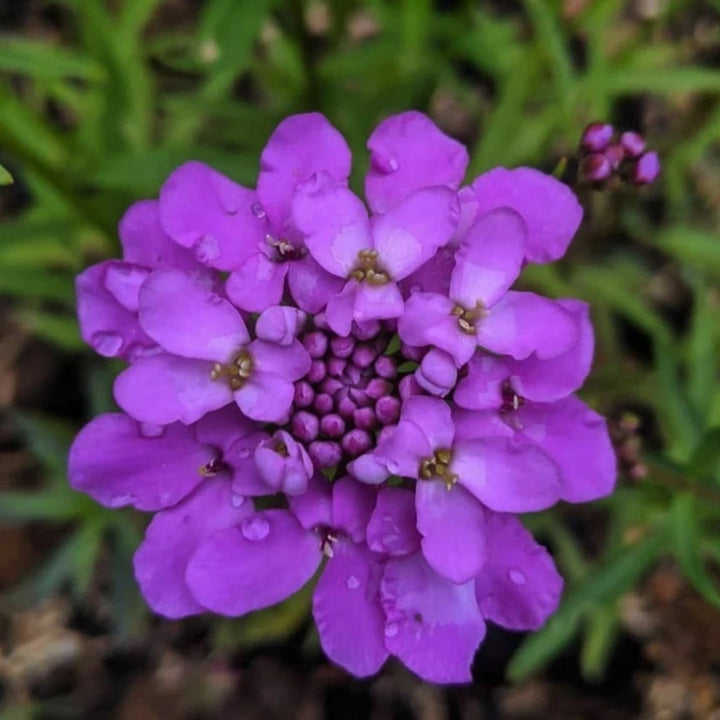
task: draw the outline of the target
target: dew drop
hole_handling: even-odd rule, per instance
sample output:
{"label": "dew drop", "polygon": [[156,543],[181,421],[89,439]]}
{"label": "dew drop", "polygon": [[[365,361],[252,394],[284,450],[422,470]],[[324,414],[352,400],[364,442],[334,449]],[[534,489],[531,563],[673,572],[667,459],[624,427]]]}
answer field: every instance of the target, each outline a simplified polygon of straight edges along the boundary
{"label": "dew drop", "polygon": [[140,434],[144,437],[149,438],[153,438],[160,437],[164,434],[166,427],[164,426],[147,423],[140,423],[139,428]]}
{"label": "dew drop", "polygon": [[97,332],[91,336],[91,344],[96,351],[101,355],[107,357],[113,357],[119,352],[123,344],[123,339],[119,334],[110,332]]}
{"label": "dew drop", "polygon": [[527,582],[527,578],[525,574],[520,570],[515,568],[511,568],[508,572],[508,576],[510,580],[514,583],[518,585],[523,585]]}
{"label": "dew drop", "polygon": [[253,215],[259,219],[266,217],[266,212],[263,207],[259,202],[254,202],[251,207],[251,212],[252,210]]}
{"label": "dew drop", "polygon": [[389,534],[382,537],[382,544],[387,550],[391,550],[396,549],[400,541],[400,536],[397,534]]}
{"label": "dew drop", "polygon": [[389,638],[393,638],[398,634],[399,630],[399,625],[396,623],[389,623],[385,625],[384,632],[385,637]]}
{"label": "dew drop", "polygon": [[240,508],[244,504],[245,500],[245,496],[235,493],[233,493],[231,497],[231,503],[232,507],[236,508]]}
{"label": "dew drop", "polygon": [[351,574],[347,577],[346,582],[346,586],[348,590],[355,590],[359,588],[360,584],[360,580],[356,576]]}
{"label": "dew drop", "polygon": [[244,537],[249,540],[254,541],[262,540],[268,536],[270,528],[268,521],[262,517],[256,516],[246,519],[241,526],[241,531]]}
{"label": "dew drop", "polygon": [[397,171],[399,166],[398,163],[397,159],[394,157],[390,157],[387,162],[389,170],[392,172],[396,172]]}
{"label": "dew drop", "polygon": [[198,261],[207,263],[215,259],[219,256],[220,252],[217,240],[213,236],[205,235],[198,239],[193,248]]}

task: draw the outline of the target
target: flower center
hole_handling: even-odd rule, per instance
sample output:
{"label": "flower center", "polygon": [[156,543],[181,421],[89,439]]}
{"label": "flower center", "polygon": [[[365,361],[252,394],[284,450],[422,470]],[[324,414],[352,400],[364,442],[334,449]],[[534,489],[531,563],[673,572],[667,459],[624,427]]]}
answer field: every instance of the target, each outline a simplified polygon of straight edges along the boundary
{"label": "flower center", "polygon": [[225,379],[232,390],[237,390],[241,388],[252,373],[253,368],[253,364],[251,356],[247,350],[243,349],[238,354],[233,361],[227,364],[215,363],[210,374],[211,379],[216,380]]}
{"label": "flower center", "polygon": [[270,259],[274,262],[281,263],[292,260],[302,259],[308,253],[305,247],[297,247],[286,240],[282,239],[278,239],[268,234],[265,239],[266,243],[271,249],[271,255]]}
{"label": "flower center", "polygon": [[481,301],[478,301],[475,308],[467,309],[458,304],[452,309],[452,315],[456,316],[459,328],[465,333],[470,335],[474,335],[476,331],[476,324],[478,320],[481,320],[489,314],[488,310]]}
{"label": "flower center", "polygon": [[380,286],[390,282],[390,275],[379,266],[378,255],[377,250],[371,249],[365,249],[358,252],[358,257],[356,265],[350,276],[360,282],[364,281],[371,285]]}
{"label": "flower center", "polygon": [[457,481],[457,475],[452,473],[449,466],[452,460],[452,454],[450,449],[438,449],[432,457],[424,458],[421,462],[419,473],[420,479],[427,480],[438,478],[443,480],[449,491]]}

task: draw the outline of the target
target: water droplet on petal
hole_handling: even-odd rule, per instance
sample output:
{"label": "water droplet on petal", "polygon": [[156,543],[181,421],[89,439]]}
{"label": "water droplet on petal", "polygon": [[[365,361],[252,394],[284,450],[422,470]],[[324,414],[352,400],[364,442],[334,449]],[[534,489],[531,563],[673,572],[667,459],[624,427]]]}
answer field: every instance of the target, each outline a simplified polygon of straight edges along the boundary
{"label": "water droplet on petal", "polygon": [[396,474],[397,473],[399,469],[399,465],[397,462],[393,461],[389,461],[388,463],[387,461],[387,467],[388,471],[392,474]]}
{"label": "water droplet on petal", "polygon": [[396,623],[389,623],[385,625],[384,632],[385,637],[389,638],[393,638],[398,634],[399,630],[399,625]]}
{"label": "water droplet on petal", "polygon": [[382,544],[387,550],[391,550],[396,549],[398,544],[400,540],[400,536],[397,534],[388,534],[382,538]]}
{"label": "water droplet on petal", "polygon": [[156,425],[148,423],[140,423],[139,426],[140,434],[144,437],[150,438],[161,437],[165,432],[166,426]]}
{"label": "water droplet on petal", "polygon": [[359,588],[360,584],[360,580],[356,576],[351,574],[347,577],[346,582],[346,586],[348,590],[355,590]]}
{"label": "water droplet on petal", "polygon": [[231,503],[232,507],[236,508],[240,508],[244,504],[245,500],[245,496],[235,493],[233,493],[231,497]]}
{"label": "water droplet on petal", "polygon": [[123,344],[123,339],[119,334],[110,332],[97,332],[91,336],[91,343],[94,349],[101,355],[107,357],[112,357],[117,355]]}
{"label": "water droplet on petal", "polygon": [[259,202],[254,202],[251,207],[251,212],[252,210],[253,215],[259,219],[266,217],[266,212],[263,207]]}
{"label": "water droplet on petal", "polygon": [[511,568],[508,572],[508,576],[510,580],[514,583],[518,585],[523,585],[527,582],[527,578],[525,574],[520,570],[515,568]]}
{"label": "water droplet on petal", "polygon": [[237,458],[244,459],[250,456],[250,449],[248,448],[240,448],[235,453]]}
{"label": "water droplet on petal", "polygon": [[397,171],[399,166],[398,163],[397,159],[394,157],[390,157],[387,162],[388,167],[391,172],[395,172]]}
{"label": "water droplet on petal", "polygon": [[193,249],[197,258],[200,262],[207,263],[217,258],[220,253],[218,242],[213,236],[205,235],[198,239],[195,244]]}
{"label": "water droplet on petal", "polygon": [[264,518],[259,516],[255,516],[245,520],[241,526],[241,531],[244,537],[249,540],[254,541],[262,540],[268,536],[270,528],[268,521]]}

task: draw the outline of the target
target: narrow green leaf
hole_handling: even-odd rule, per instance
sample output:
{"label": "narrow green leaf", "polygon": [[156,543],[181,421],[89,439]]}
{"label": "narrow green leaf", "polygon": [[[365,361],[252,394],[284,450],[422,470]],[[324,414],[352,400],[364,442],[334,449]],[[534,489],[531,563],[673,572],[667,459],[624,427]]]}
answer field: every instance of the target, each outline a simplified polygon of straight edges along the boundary
{"label": "narrow green leaf", "polygon": [[89,506],[89,502],[83,495],[73,492],[69,487],[65,490],[56,488],[34,492],[8,492],[0,494],[0,522],[16,524],[30,522],[65,522],[81,516]]}
{"label": "narrow green leaf", "polygon": [[14,182],[14,178],[10,173],[4,166],[0,165],[0,186],[5,186],[10,185]]}
{"label": "narrow green leaf", "polygon": [[701,521],[695,496],[690,492],[678,494],[672,505],[671,512],[671,527],[673,538],[673,551],[683,573],[703,597],[714,606],[720,608],[720,587],[707,571],[701,549],[701,536],[700,529]]}
{"label": "narrow green leaf", "polygon": [[77,320],[71,316],[44,312],[36,310],[28,310],[20,314],[21,321],[38,336],[69,352],[83,351],[86,347],[80,336]]}
{"label": "narrow green leaf", "polygon": [[60,302],[71,308],[74,304],[73,276],[68,275],[57,274],[34,269],[20,268],[1,268],[0,273],[0,293],[35,300],[47,300]]}
{"label": "narrow green leaf", "polygon": [[616,600],[645,572],[661,553],[665,545],[663,534],[658,528],[632,546],[620,548],[605,559],[601,565],[589,573],[583,580],[568,591],[559,609],[542,629],[525,640],[513,658],[508,669],[508,675],[511,680],[518,681],[537,671],[546,664],[573,639],[584,613],[594,606]]}
{"label": "narrow green leaf", "polygon": [[600,680],[604,674],[610,654],[618,634],[619,626],[619,620],[615,603],[609,603],[599,607],[591,612],[587,622],[587,631],[584,638],[580,660],[582,673],[586,680],[591,682]]}
{"label": "narrow green leaf", "polygon": [[65,77],[97,82],[105,79],[104,69],[92,59],[74,50],[54,45],[45,40],[41,41],[6,37],[0,45],[0,71],[22,74],[45,79],[61,78]]}
{"label": "narrow green leaf", "polygon": [[600,87],[604,90],[614,94],[643,93],[654,93],[662,95],[681,93],[720,93],[720,72],[702,67],[680,67],[672,68],[664,67],[661,72],[656,68],[652,68],[636,70],[631,68],[619,72],[607,73],[597,81]]}
{"label": "narrow green leaf", "polygon": [[26,444],[35,457],[39,459],[51,475],[65,477],[68,452],[76,430],[66,422],[58,419],[37,413],[18,412],[13,415],[14,424],[20,431]]}

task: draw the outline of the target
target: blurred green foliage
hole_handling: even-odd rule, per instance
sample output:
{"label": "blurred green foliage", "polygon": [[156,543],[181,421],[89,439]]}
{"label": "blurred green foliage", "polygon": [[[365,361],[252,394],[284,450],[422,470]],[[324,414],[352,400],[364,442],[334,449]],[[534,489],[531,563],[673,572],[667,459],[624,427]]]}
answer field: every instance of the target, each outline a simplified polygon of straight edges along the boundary
{"label": "blurred green foliage", "polygon": [[[209,162],[241,183],[253,184],[260,150],[277,121],[289,113],[319,109],[346,135],[356,155],[353,181],[359,188],[366,163],[363,142],[377,121],[409,107],[427,111],[470,145],[473,175],[495,165],[533,164],[548,169],[571,151],[584,124],[595,119],[626,120],[629,107],[641,106],[648,136],[663,156],[664,179],[659,190],[584,195],[586,225],[567,259],[554,267],[528,267],[524,283],[553,296],[578,296],[592,303],[597,335],[597,367],[583,394],[590,403],[616,419],[623,410],[641,408],[658,433],[640,451],[641,472],[621,477],[617,492],[580,517],[607,518],[605,541],[592,550],[570,521],[575,511],[564,506],[527,519],[531,528],[550,543],[568,583],[563,606],[543,630],[525,640],[509,669],[514,680],[538,670],[578,636],[582,669],[588,679],[600,678],[619,629],[618,602],[661,556],[672,555],[689,581],[708,602],[720,608],[720,384],[719,380],[720,180],[720,73],[705,57],[720,45],[719,4],[671,0],[656,3],[652,17],[641,17],[621,0],[579,2],[524,0],[511,12],[500,3],[417,0],[208,0],[202,4],[131,0],[106,5],[98,0],[62,0],[52,3],[59,18],[48,32],[11,32],[0,45],[0,159],[29,193],[32,202],[0,224],[0,293],[8,298],[15,320],[75,359],[84,367],[88,416],[110,407],[111,365],[94,361],[81,343],[73,316],[73,276],[87,264],[117,252],[115,229],[120,214],[133,199],[154,195],[171,168],[191,157]],[[1,522],[58,524],[71,528],[45,566],[11,594],[17,599],[48,595],[68,580],[78,597],[87,591],[99,563],[112,583],[117,630],[136,631],[143,613],[131,576],[131,555],[142,534],[136,514],[105,510],[67,488],[64,459],[74,428],[57,419],[16,413],[16,424],[42,465],[46,480],[40,491],[7,493],[0,498]],[[302,621],[309,596],[299,598],[234,627],[218,622],[216,636],[218,648],[280,637]],[[688,29],[709,17],[700,41]],[[12,181],[10,173],[0,165],[0,186]],[[681,302],[667,299],[680,286]]]}

